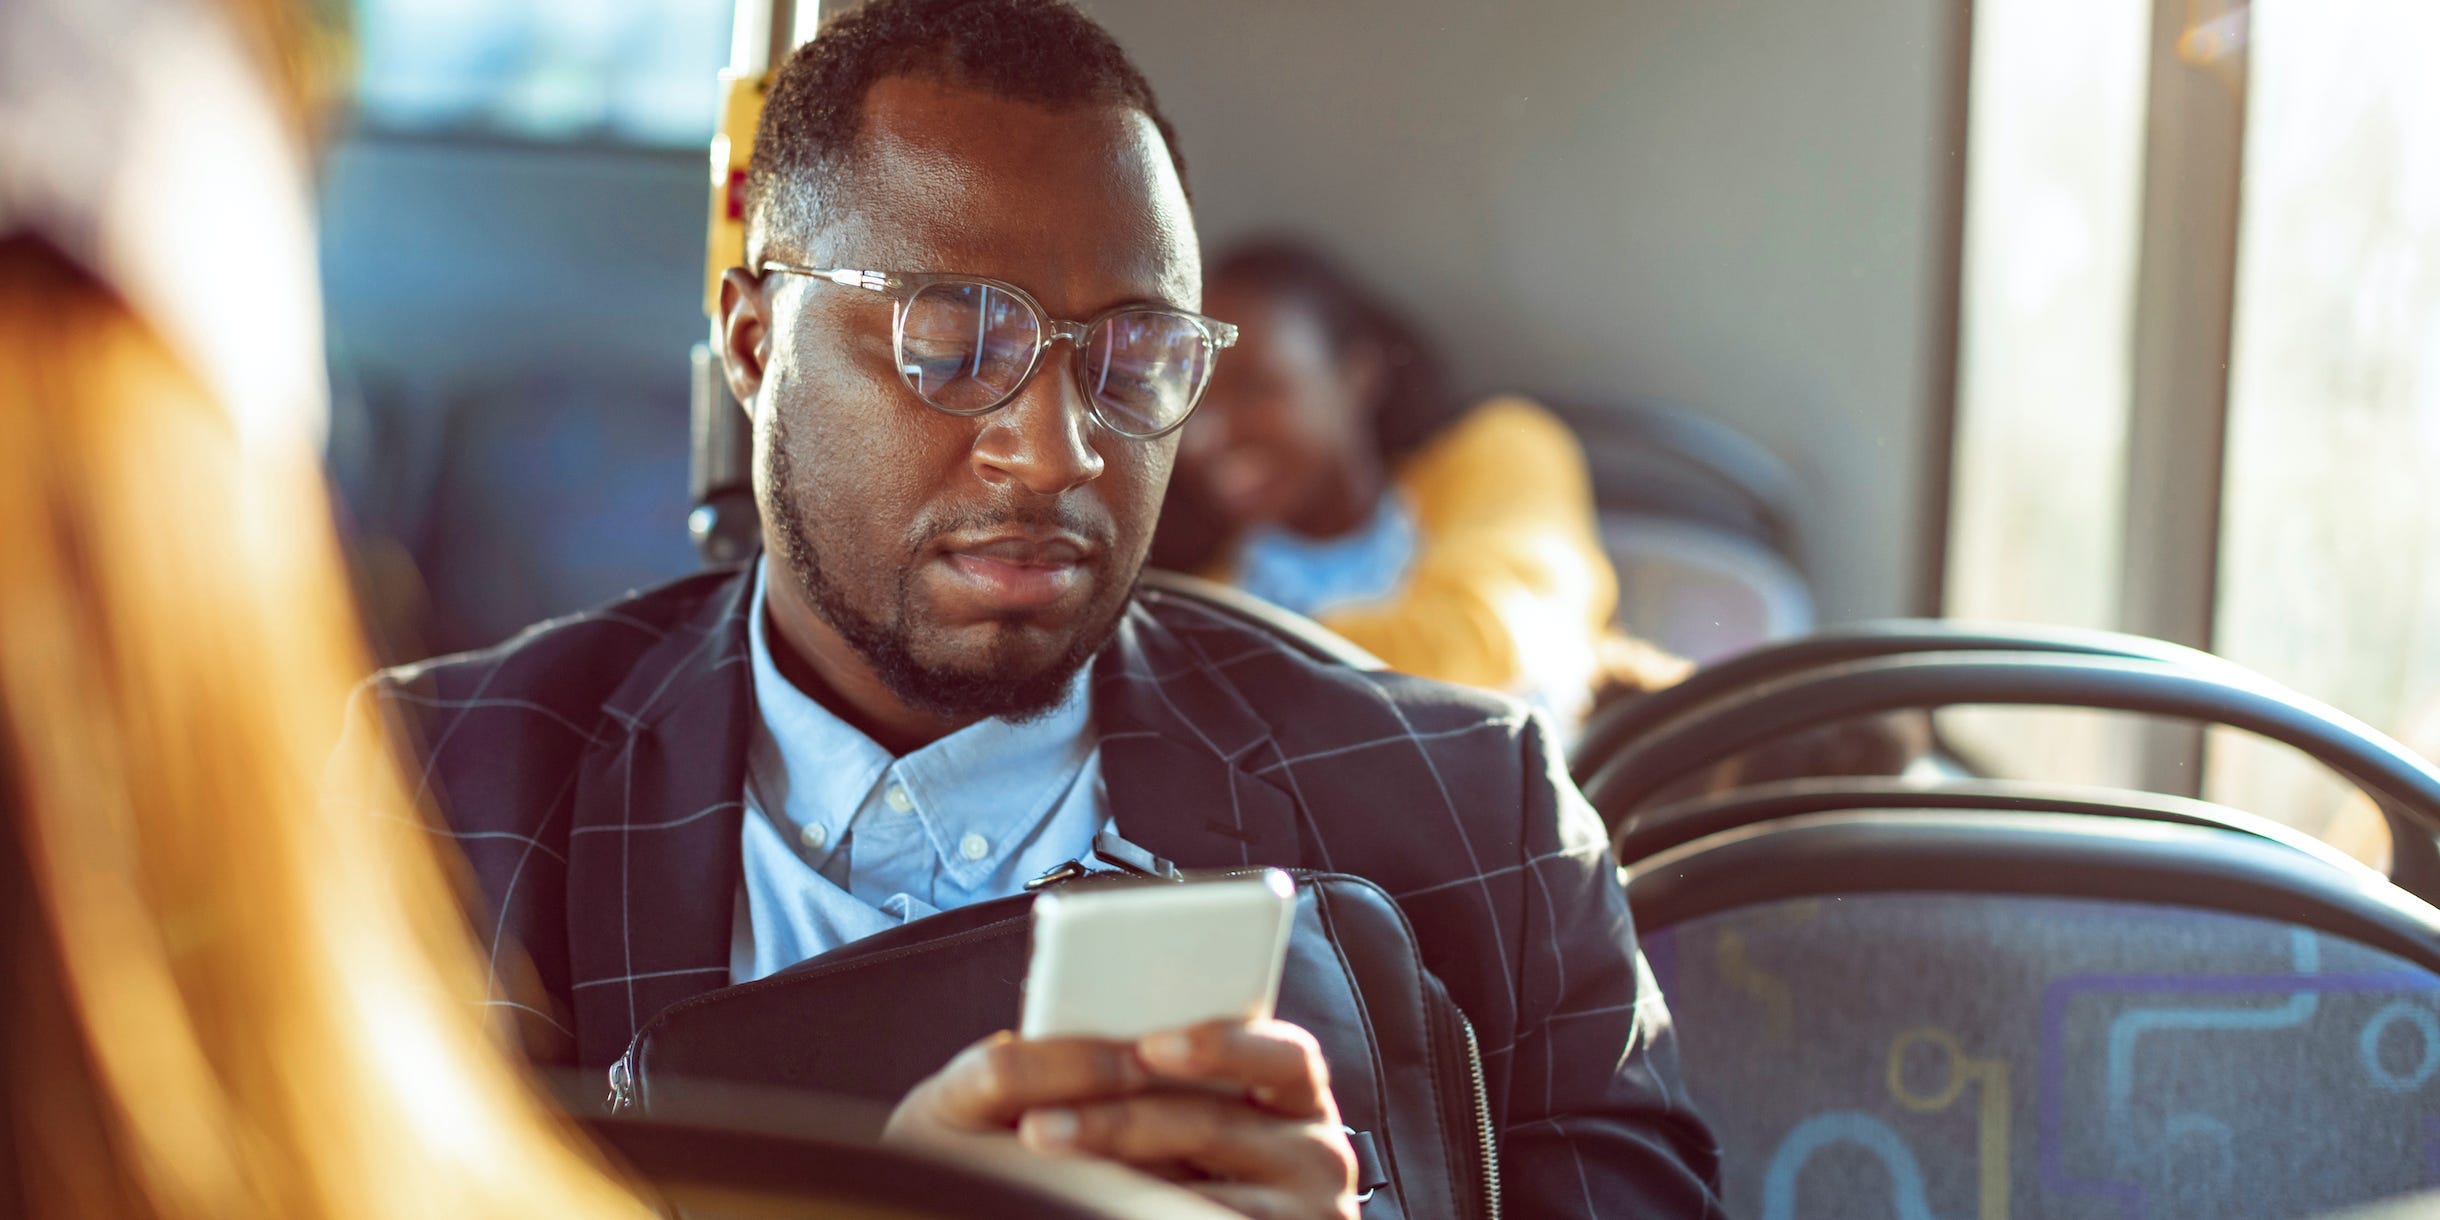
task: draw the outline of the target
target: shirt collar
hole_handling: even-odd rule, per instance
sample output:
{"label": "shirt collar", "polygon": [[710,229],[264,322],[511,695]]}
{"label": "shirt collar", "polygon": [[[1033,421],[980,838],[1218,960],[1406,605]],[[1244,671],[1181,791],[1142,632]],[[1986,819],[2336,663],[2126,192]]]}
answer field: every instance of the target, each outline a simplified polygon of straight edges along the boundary
{"label": "shirt collar", "polygon": [[[758,561],[748,623],[753,689],[760,715],[749,756],[749,777],[767,815],[779,819],[808,862],[818,868],[843,839],[858,812],[884,783],[903,788],[944,872],[960,884],[971,885],[1001,870],[1035,835],[1068,792],[1093,752],[1089,693],[1090,663],[1074,675],[1060,704],[1042,718],[1019,724],[996,717],[979,721],[898,758],[782,676],[768,642],[766,594],[768,556]],[[821,825],[820,848],[808,846],[804,829]]]}

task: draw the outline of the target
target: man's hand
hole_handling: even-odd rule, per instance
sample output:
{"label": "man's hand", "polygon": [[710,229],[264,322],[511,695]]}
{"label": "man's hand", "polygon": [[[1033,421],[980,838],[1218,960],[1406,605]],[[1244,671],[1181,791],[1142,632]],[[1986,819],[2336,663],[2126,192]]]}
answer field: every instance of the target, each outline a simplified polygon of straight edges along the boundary
{"label": "man's hand", "polygon": [[1283,1021],[1223,1022],[1148,1037],[1136,1045],[1083,1039],[1022,1040],[1001,1033],[974,1045],[912,1091],[890,1118],[885,1137],[943,1143],[1016,1131],[1023,1143],[1037,1151],[1092,1154],[1174,1180],[1226,1207],[1264,1220],[1355,1219],[1354,1162],[1327,1080],[1327,1070],[1311,1034]]}

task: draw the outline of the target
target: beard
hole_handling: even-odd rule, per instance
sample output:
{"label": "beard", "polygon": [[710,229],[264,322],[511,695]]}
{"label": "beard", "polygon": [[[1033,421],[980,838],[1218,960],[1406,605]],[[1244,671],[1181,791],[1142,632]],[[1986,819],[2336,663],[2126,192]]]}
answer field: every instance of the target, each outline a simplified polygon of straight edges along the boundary
{"label": "beard", "polygon": [[[1133,592],[1129,581],[1124,595],[1085,610],[1086,621],[1054,659],[1027,669],[1013,619],[978,667],[929,664],[917,655],[913,564],[901,566],[887,602],[888,617],[873,617],[859,608],[824,563],[792,490],[796,487],[787,436],[775,420],[767,474],[771,515],[782,539],[786,567],[814,610],[861,658],[890,693],[911,708],[938,717],[965,721],[997,717],[1017,724],[1039,720],[1061,706],[1074,676],[1110,639]],[[927,538],[959,529],[1007,522],[1006,514],[935,523],[924,531]],[[1116,561],[1107,545],[1099,551],[1103,579]],[[1082,535],[1078,523],[1062,520],[1058,524]],[[1120,587],[1105,578],[1102,588]]]}

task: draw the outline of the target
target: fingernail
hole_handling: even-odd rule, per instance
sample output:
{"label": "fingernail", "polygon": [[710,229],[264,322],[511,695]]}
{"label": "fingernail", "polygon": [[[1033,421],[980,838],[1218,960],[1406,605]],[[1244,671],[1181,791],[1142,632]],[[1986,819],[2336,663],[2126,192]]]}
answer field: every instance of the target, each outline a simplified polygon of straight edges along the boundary
{"label": "fingernail", "polygon": [[1193,1053],[1193,1042],[1185,1033],[1172,1031],[1149,1035],[1139,1042],[1138,1052],[1140,1056],[1155,1066],[1175,1070],[1184,1069],[1190,1065]]}
{"label": "fingernail", "polygon": [[1064,1108],[1044,1108],[1030,1111],[1023,1117],[1021,1133],[1029,1144],[1042,1149],[1062,1148],[1074,1144],[1078,1131],[1078,1119],[1072,1111]]}

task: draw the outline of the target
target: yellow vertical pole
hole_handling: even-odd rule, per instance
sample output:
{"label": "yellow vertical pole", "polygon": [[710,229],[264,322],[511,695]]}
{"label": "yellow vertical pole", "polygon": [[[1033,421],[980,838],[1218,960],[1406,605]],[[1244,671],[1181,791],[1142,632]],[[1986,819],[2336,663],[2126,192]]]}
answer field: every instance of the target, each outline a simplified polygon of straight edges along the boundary
{"label": "yellow vertical pole", "polygon": [[728,268],[741,265],[744,258],[744,211],[747,171],[768,78],[766,70],[729,68],[719,74],[722,97],[719,125],[711,141],[707,244],[703,307],[707,318],[718,321],[721,277]]}
{"label": "yellow vertical pole", "polygon": [[702,304],[708,323],[708,340],[692,351],[688,532],[702,560],[712,564],[740,563],[752,557],[759,540],[760,522],[752,491],[752,437],[748,415],[728,390],[720,354],[723,346],[720,289],[725,271],[744,262],[745,181],[770,72],[817,26],[819,0],[734,0],[731,63],[719,76],[721,95],[719,122],[710,144],[705,265]]}

